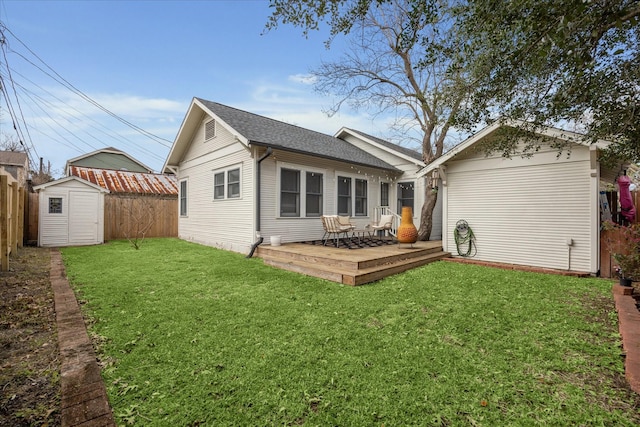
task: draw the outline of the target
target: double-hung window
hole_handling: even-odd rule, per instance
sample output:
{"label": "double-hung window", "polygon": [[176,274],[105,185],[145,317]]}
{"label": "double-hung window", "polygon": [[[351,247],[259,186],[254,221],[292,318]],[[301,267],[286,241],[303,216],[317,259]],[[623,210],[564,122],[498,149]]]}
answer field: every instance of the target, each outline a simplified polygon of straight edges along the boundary
{"label": "double-hung window", "polygon": [[367,181],[362,179],[355,179],[355,216],[366,216],[368,203],[367,202]]}
{"label": "double-hung window", "polygon": [[387,182],[384,182],[380,183],[380,206],[389,206],[389,183]]}
{"label": "double-hung window", "polygon": [[366,179],[354,178],[343,176],[337,176],[337,211],[338,215],[353,216],[368,216],[368,182]]}
{"label": "double-hung window", "polygon": [[181,182],[180,180],[179,196],[180,200],[180,216],[187,216],[187,180],[182,180]]}
{"label": "double-hung window", "polygon": [[337,211],[338,215],[351,216],[351,206],[352,202],[351,195],[351,183],[352,181],[350,177],[338,176],[337,197],[338,207]]}
{"label": "double-hung window", "polygon": [[217,200],[239,198],[241,197],[241,184],[240,186],[241,171],[239,167],[236,167],[214,172],[214,180],[213,184],[214,188],[214,199]]}
{"label": "double-hung window", "polygon": [[324,175],[321,171],[313,170],[298,169],[295,165],[283,165],[279,169],[279,213],[280,217],[320,217],[324,211]]}
{"label": "double-hung window", "polygon": [[300,217],[300,171],[291,169],[282,168],[280,171],[280,185],[281,189],[280,204],[280,216],[285,217]]}
{"label": "double-hung window", "polygon": [[397,189],[398,200],[397,207],[398,213],[400,214],[403,206],[407,206],[412,208],[414,211],[414,186],[413,182],[399,182]]}
{"label": "double-hung window", "polygon": [[323,213],[323,174],[315,172],[306,172],[306,217],[320,217]]}

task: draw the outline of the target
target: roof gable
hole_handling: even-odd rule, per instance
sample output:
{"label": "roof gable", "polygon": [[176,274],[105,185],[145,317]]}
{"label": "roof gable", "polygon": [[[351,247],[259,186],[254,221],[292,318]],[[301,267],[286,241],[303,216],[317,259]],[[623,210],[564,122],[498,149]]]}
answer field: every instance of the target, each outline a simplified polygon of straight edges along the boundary
{"label": "roof gable", "polygon": [[153,170],[128,154],[121,150],[112,147],[108,147],[103,149],[98,150],[67,160],[65,168],[67,176],[69,173],[69,166],[77,166],[93,168],[116,169],[122,169],[136,172],[151,173]]}
{"label": "roof gable", "polygon": [[198,98],[194,98],[185,118],[166,162],[162,170],[179,163],[193,134],[202,121],[202,114],[206,114],[214,118],[240,141],[246,145],[255,145],[315,156],[344,162],[346,158],[351,163],[393,171],[398,171],[395,167],[387,163],[375,156],[341,139],[255,114],[217,103]]}
{"label": "roof gable", "polygon": [[95,184],[75,176],[69,176],[52,181],[33,187],[34,191],[38,191],[52,186],[56,186],[67,182],[74,181],[95,189],[101,192],[105,193],[109,193],[109,191]]}
{"label": "roof gable", "polygon": [[405,147],[399,145],[368,134],[358,130],[344,127],[334,135],[339,138],[345,134],[350,134],[368,142],[370,144],[376,145],[384,150],[409,160],[418,164],[424,165],[421,152]]}
{"label": "roof gable", "polygon": [[[464,141],[454,147],[446,153],[426,166],[418,172],[418,177],[424,176],[444,164],[470,150],[503,127],[514,127],[527,126],[528,122],[518,121],[504,122],[499,120],[484,128]],[[566,140],[579,145],[590,146],[591,144],[585,141],[580,134],[548,126],[538,129],[534,132],[539,135],[554,139]],[[598,148],[603,148],[610,144],[606,141],[599,141],[594,145]]]}
{"label": "roof gable", "polygon": [[15,151],[0,151],[0,164],[5,165],[9,165],[20,166],[24,167],[27,165],[28,157],[25,152]]}

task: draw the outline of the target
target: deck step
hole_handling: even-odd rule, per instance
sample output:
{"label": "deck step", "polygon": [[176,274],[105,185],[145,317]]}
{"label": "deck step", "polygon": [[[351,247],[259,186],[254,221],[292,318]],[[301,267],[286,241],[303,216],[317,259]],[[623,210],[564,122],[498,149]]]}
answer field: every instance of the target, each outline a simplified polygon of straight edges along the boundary
{"label": "deck step", "polygon": [[430,249],[421,251],[409,252],[402,254],[393,254],[381,257],[374,260],[344,262],[339,260],[332,262],[331,258],[324,258],[320,256],[297,256],[275,252],[261,251],[260,255],[263,259],[264,263],[271,266],[348,285],[356,286],[365,284],[427,264],[451,256],[440,248],[438,250]]}

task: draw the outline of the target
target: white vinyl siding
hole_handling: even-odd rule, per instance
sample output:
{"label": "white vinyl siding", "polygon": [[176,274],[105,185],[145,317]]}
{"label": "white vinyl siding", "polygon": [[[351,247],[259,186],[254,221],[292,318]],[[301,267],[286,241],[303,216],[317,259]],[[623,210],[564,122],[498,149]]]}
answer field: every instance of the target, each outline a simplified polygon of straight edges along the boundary
{"label": "white vinyl siding", "polygon": [[[493,159],[450,162],[447,169],[447,202],[445,208],[447,235],[445,239],[445,250],[457,256],[457,250],[453,238],[453,231],[458,220],[466,220],[476,236],[477,254],[474,259],[567,270],[590,271],[590,260],[591,222],[589,162],[580,159],[579,153],[574,152],[570,161],[557,160],[552,156],[510,160]],[[567,246],[567,239],[572,239],[573,245]]]}
{"label": "white vinyl siding", "polygon": [[[180,164],[180,176],[189,178],[188,201],[189,216],[179,218],[179,237],[186,240],[243,253],[248,252],[254,241],[255,234],[254,221],[254,201],[252,196],[254,187],[253,161],[247,148],[238,142],[232,143],[233,137],[219,125],[216,139],[209,143],[210,152],[202,154],[199,149],[187,151],[189,156]],[[224,172],[227,178],[227,172],[234,169],[240,169],[239,178],[240,196],[218,200],[213,199],[214,174]],[[229,192],[226,182],[225,191]],[[230,192],[235,194],[233,188]]]}

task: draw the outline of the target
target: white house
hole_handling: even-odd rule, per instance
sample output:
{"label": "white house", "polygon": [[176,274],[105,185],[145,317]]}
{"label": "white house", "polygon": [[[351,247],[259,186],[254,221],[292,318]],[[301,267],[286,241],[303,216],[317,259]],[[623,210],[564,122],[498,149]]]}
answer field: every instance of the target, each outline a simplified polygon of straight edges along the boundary
{"label": "white house", "polygon": [[44,247],[90,245],[104,243],[104,194],[109,192],[99,186],[74,176],[70,176],[34,187],[39,194],[39,212],[38,245]]}
{"label": "white house", "polygon": [[[179,238],[239,252],[249,252],[260,237],[281,236],[282,243],[320,239],[324,233],[319,216],[326,214],[348,215],[361,228],[371,222],[381,206],[397,212],[402,204],[413,206],[415,221],[424,200],[425,180],[416,174],[424,165],[418,152],[404,148],[351,129],[341,129],[334,137],[202,99],[194,98],[185,117],[162,171],[176,174],[179,185]],[[439,239],[439,229],[431,236]]]}
{"label": "white house", "polygon": [[[599,162],[599,150],[607,145],[603,142],[592,144],[582,142],[580,135],[554,128],[547,128],[537,134],[542,138],[541,147],[530,157],[503,158],[500,153],[487,155],[482,144],[492,138],[500,138],[501,123],[496,122],[471,137],[423,169],[418,176],[437,173],[441,180],[439,197],[442,201],[442,248],[456,256],[459,252],[453,235],[458,220],[465,220],[475,235],[476,254],[474,259],[486,261],[585,272],[596,274],[599,270],[600,220],[599,186],[601,179],[612,183],[618,170],[606,170]],[[570,140],[570,150],[565,150],[560,154],[553,142]],[[465,245],[459,253],[464,253],[469,247]]]}

